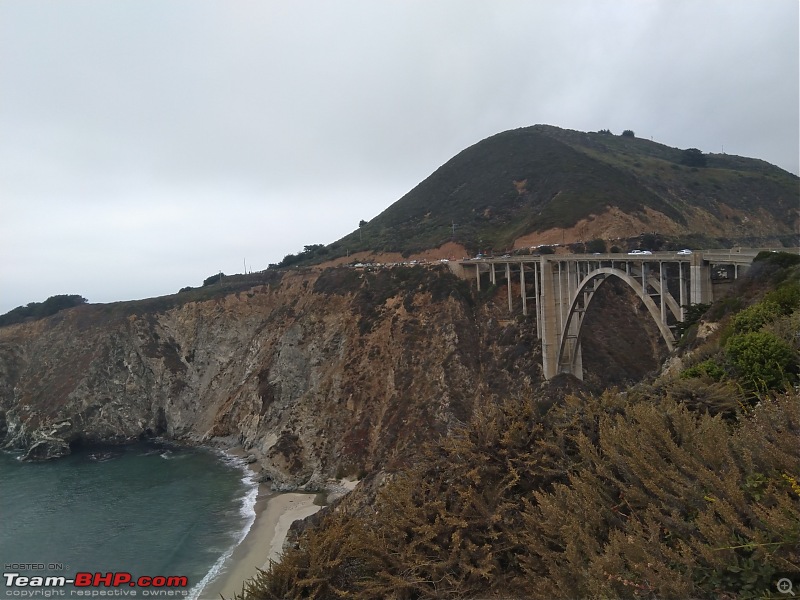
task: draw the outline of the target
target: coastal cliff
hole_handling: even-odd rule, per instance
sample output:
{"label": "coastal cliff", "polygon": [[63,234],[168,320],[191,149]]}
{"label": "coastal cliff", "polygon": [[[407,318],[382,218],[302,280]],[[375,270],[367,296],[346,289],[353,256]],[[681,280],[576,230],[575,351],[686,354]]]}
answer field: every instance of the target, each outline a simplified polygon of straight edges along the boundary
{"label": "coastal cliff", "polygon": [[79,306],[42,320],[0,328],[0,447],[25,451],[25,459],[44,459],[66,454],[76,447],[157,436],[185,442],[241,447],[261,464],[262,478],[278,489],[314,489],[331,477],[370,471],[390,461],[403,461],[420,441],[438,436],[469,417],[476,399],[528,393],[542,382],[534,323],[529,320],[499,322],[492,313],[493,303],[477,303],[467,284],[441,268],[399,267],[372,272],[346,268],[286,273],[261,286],[200,301],[174,301],[165,309],[134,303]]}

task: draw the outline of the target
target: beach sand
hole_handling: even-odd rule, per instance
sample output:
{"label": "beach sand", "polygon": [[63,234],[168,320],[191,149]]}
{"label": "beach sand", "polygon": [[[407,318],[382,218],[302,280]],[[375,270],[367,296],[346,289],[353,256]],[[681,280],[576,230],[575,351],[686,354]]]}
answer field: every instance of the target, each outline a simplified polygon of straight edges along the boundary
{"label": "beach sand", "polygon": [[315,494],[288,493],[275,494],[262,484],[255,505],[255,520],[245,539],[236,548],[219,576],[208,584],[200,595],[199,600],[219,600],[221,594],[227,599],[233,597],[234,593],[241,593],[243,582],[257,574],[257,569],[265,569],[271,560],[276,561],[280,554],[290,526],[295,520],[302,519],[313,514],[323,507],[313,504]]}

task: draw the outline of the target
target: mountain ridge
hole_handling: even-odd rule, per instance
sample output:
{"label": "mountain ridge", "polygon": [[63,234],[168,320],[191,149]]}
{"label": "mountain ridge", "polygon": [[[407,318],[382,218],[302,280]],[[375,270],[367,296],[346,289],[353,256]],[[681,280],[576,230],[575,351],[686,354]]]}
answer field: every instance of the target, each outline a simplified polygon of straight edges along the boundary
{"label": "mountain ridge", "polygon": [[[679,149],[629,135],[568,130],[548,125],[536,125],[497,133],[461,151],[369,222],[363,221],[358,229],[330,244],[313,246],[308,252],[287,256],[281,266],[318,263],[360,252],[376,254],[397,252],[409,257],[454,241],[472,252],[488,248],[511,249],[548,231],[562,231],[565,244],[606,236],[622,239],[647,231],[672,237],[677,248],[694,238],[694,247],[797,245],[797,231],[800,224],[800,178],[762,160],[722,154],[704,154],[696,149]],[[627,223],[615,229],[595,227],[592,223],[614,213],[627,215]]]}

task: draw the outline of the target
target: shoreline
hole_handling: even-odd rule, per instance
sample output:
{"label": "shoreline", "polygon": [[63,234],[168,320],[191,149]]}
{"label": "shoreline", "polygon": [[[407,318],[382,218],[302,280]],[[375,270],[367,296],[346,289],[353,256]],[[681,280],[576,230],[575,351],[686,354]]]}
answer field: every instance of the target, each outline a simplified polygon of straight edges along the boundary
{"label": "shoreline", "polygon": [[210,600],[219,599],[220,595],[227,599],[232,598],[235,593],[241,593],[245,581],[256,575],[259,569],[267,569],[271,561],[276,561],[280,555],[291,524],[296,520],[302,519],[315,513],[323,507],[313,504],[315,494],[297,493],[271,493],[262,483],[259,487],[259,493],[255,506],[255,520],[241,543],[236,546],[230,558],[226,561],[220,574],[208,583],[200,592],[197,600]]}
{"label": "shoreline", "polygon": [[[254,508],[255,518],[244,538],[234,549],[230,557],[225,561],[219,574],[206,584],[199,592],[196,600],[217,600],[222,596],[227,599],[233,598],[234,594],[241,593],[245,582],[257,574],[259,569],[263,570],[269,567],[270,561],[277,561],[281,553],[290,527],[293,522],[308,517],[324,507],[313,504],[316,494],[291,492],[285,493],[272,491],[263,482],[259,485]],[[225,453],[238,458],[243,458],[242,449],[230,449]],[[246,465],[253,476],[256,474],[257,464]]]}

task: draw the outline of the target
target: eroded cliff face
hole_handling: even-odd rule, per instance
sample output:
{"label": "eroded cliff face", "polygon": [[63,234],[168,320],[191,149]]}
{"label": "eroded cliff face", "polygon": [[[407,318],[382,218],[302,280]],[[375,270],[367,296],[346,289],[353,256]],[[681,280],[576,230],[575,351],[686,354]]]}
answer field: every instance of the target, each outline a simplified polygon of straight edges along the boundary
{"label": "eroded cliff face", "polygon": [[153,435],[191,442],[239,445],[257,457],[265,476],[278,489],[319,487],[328,477],[371,470],[408,456],[407,450],[421,441],[446,432],[455,422],[466,420],[476,402],[531,391],[542,381],[534,322],[499,321],[492,314],[492,303],[475,303],[467,285],[446,272],[419,267],[367,273],[345,268],[287,274],[277,283],[201,302],[189,302],[162,311],[138,309],[136,305],[85,305],[44,320],[0,329],[0,447],[22,449],[30,459],[58,456],[79,445],[125,441]]}

